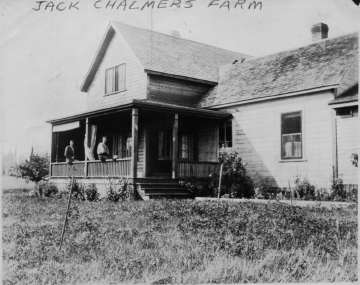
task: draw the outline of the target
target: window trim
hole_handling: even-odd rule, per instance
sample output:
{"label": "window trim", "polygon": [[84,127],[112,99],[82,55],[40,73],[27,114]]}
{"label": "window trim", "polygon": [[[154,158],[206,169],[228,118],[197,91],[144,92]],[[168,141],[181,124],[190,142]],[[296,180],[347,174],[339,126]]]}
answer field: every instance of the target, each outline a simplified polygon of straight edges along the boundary
{"label": "window trim", "polygon": [[[232,148],[233,146],[233,120],[231,119],[227,119],[220,125],[219,130],[219,142],[218,140],[219,149],[224,148]],[[229,124],[230,124],[231,130],[231,140],[228,141],[226,140],[227,134],[226,130],[228,126],[226,125]],[[224,141],[223,141],[225,146],[224,147],[221,145],[220,134],[220,130],[223,129]],[[228,146],[228,142],[232,143],[231,144],[231,146]]]}
{"label": "window trim", "polygon": [[[126,63],[122,63],[114,66],[109,67],[105,69],[105,73],[104,88],[104,96],[108,96],[120,93],[127,91],[126,84],[127,86],[126,77]],[[115,70],[119,70],[120,65],[121,66],[124,66],[124,88],[121,90],[116,90],[111,92],[107,92],[107,74],[108,70],[114,69]],[[119,85],[119,81],[118,84],[118,88],[120,88]],[[116,76],[115,77],[116,79]]]}
{"label": "window trim", "polygon": [[[294,110],[292,111],[286,112],[282,112],[280,115],[280,162],[302,162],[307,161],[306,157],[305,156],[305,137],[304,132],[305,134],[304,115],[304,111],[302,110]],[[283,135],[282,131],[283,125],[283,118],[285,115],[289,115],[291,114],[300,114],[301,129],[301,133],[291,133],[294,134],[300,134],[301,136],[301,157],[291,157],[287,158],[283,157]]]}
{"label": "window trim", "polygon": [[[180,132],[179,135],[178,155],[178,160],[184,162],[197,162],[198,160],[198,139],[196,133],[192,131],[186,131],[184,132]],[[188,152],[187,152],[189,156],[188,158],[183,158],[182,155],[182,138],[185,136],[189,137],[188,138]]]}

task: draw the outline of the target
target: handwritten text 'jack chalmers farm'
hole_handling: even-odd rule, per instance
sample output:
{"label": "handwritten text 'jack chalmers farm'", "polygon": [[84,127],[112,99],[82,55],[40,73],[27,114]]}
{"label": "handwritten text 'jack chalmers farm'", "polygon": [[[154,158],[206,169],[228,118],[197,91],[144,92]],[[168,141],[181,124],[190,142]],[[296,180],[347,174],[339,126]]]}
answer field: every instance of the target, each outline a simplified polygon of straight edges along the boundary
{"label": "handwritten text 'jack chalmers farm'", "polygon": [[[35,1],[32,10],[35,11],[58,12],[67,11],[79,11],[83,5],[91,4],[94,9],[116,10],[125,11],[127,10],[132,11],[142,11],[146,9],[156,9],[179,8],[192,8],[196,6],[198,2],[203,2],[203,0],[129,0],[95,0],[82,2],[80,1],[42,1]],[[258,10],[262,10],[263,6],[263,1],[247,0],[207,0],[206,7],[211,8],[215,8],[228,10],[235,9]]]}

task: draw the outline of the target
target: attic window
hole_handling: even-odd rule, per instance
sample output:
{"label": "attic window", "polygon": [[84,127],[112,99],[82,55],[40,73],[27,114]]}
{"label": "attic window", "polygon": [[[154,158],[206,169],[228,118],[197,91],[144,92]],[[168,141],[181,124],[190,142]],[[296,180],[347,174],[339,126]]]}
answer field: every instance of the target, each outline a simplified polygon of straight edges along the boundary
{"label": "attic window", "polygon": [[113,94],[114,93],[118,92],[125,91],[126,87],[125,86],[126,71],[126,67],[125,63],[106,69],[105,74],[105,95]]}

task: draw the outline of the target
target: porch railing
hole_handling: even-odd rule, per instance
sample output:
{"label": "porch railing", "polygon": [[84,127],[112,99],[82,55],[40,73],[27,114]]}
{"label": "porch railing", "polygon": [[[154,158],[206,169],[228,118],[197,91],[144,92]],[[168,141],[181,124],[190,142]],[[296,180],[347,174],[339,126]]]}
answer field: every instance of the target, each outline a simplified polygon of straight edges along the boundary
{"label": "porch railing", "polygon": [[179,169],[178,173],[179,177],[194,177],[201,178],[208,177],[210,173],[219,171],[219,163],[217,162],[191,162],[179,161]]}
{"label": "porch railing", "polygon": [[67,164],[68,163],[62,162],[58,162],[60,163],[51,163],[51,176],[54,177],[66,177],[71,176],[80,177],[84,176],[84,169],[85,163],[83,162],[73,162],[72,166]]}
{"label": "porch railing", "polygon": [[129,177],[130,175],[130,167],[131,162],[130,158],[124,158],[126,159],[121,159],[114,161],[107,161],[103,163],[99,161],[88,161],[88,176],[91,177],[108,177],[106,176],[115,177]]}
{"label": "porch railing", "polygon": [[87,167],[85,167],[85,161],[73,162],[73,166],[69,166],[66,162],[55,163],[51,163],[51,177],[67,177],[71,176],[80,177],[130,177],[131,159],[129,158],[125,158],[115,160],[117,161],[109,160],[105,162],[95,161],[87,161]]}

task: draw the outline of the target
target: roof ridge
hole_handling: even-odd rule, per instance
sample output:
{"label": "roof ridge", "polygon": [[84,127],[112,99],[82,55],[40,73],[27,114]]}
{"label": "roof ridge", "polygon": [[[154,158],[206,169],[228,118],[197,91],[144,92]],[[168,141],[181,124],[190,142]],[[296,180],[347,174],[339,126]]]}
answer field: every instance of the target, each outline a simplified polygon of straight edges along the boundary
{"label": "roof ridge", "polygon": [[335,37],[323,39],[319,41],[300,46],[296,48],[291,48],[277,52],[257,57],[251,57],[247,59],[243,62],[238,62],[234,64],[226,64],[231,66],[236,65],[242,65],[240,64],[251,62],[268,57],[279,55],[287,53],[295,52],[301,49],[305,49],[313,45],[321,44],[327,42],[331,41],[338,40],[341,38],[356,36],[359,37],[359,32],[351,32],[353,33],[349,33]]}
{"label": "roof ridge", "polygon": [[110,24],[114,23],[117,24],[123,25],[131,28],[143,30],[149,32],[156,33],[160,35],[168,37],[185,41],[191,42],[205,46],[207,46],[213,48],[218,49],[229,52],[238,54],[244,56],[244,57],[253,58],[253,56],[249,55],[239,51],[236,51],[228,49],[202,42],[186,38],[179,37],[168,34],[167,33],[154,30],[140,27],[127,24],[123,22],[119,21],[110,21]]}

